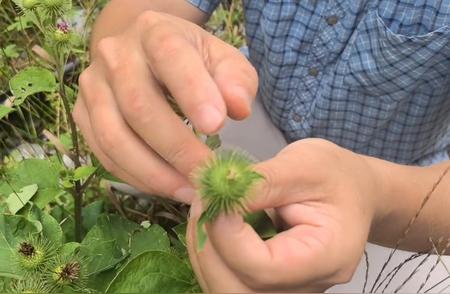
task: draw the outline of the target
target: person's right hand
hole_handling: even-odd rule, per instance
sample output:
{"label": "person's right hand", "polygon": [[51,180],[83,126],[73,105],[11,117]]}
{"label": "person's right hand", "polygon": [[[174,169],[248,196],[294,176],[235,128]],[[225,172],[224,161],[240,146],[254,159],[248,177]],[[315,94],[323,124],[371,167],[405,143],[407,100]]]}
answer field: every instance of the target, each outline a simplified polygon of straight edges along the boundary
{"label": "person's right hand", "polygon": [[189,181],[189,175],[196,166],[210,155],[208,148],[201,142],[175,113],[165,99],[166,92],[170,93],[195,127],[202,133],[213,134],[221,128],[227,115],[234,119],[243,119],[250,115],[252,99],[256,96],[258,81],[256,71],[243,55],[236,49],[215,37],[193,23],[170,15],[148,11],[141,14],[132,26],[118,35],[100,40],[95,48],[91,64],[80,76],[80,89],[73,116],[91,149],[108,171],[142,191],[168,197],[189,203],[195,194]]}

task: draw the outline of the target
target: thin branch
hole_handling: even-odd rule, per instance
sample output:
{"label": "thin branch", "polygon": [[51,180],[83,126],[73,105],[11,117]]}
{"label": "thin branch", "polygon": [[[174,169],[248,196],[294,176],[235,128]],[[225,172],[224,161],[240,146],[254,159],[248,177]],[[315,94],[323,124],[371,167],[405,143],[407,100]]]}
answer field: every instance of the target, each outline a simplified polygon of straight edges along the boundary
{"label": "thin branch", "polygon": [[364,250],[365,261],[366,267],[365,275],[365,279],[363,288],[362,293],[365,293],[368,281],[369,273],[369,259],[367,250]]}
{"label": "thin branch", "polygon": [[370,292],[374,292],[374,290],[377,284],[388,264],[389,264],[400,245],[404,240],[410,231],[415,222],[420,215],[426,204],[427,204],[433,193],[442,180],[450,170],[450,164],[442,173],[438,179],[433,185],[431,190],[427,194],[421,203],[420,207],[416,213],[412,218],[406,228],[402,236],[398,239],[396,244],[394,248],[391,252],[388,258],[383,265],[381,270],[377,276],[373,285]]}
{"label": "thin branch", "polygon": [[450,246],[450,240],[448,240],[446,246],[441,252],[441,253],[438,252],[436,247],[430,237],[430,241],[433,245],[435,252],[438,256],[436,259],[436,261],[429,271],[424,281],[420,286],[417,292],[418,293],[420,293],[423,289],[431,277],[432,274],[437,267],[437,266],[439,263],[439,257],[440,255],[444,255]]}

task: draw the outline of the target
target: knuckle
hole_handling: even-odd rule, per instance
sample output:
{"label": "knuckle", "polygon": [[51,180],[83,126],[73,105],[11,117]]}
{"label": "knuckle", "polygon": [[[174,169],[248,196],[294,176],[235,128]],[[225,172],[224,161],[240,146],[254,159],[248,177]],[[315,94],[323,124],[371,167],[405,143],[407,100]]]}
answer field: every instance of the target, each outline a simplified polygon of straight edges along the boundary
{"label": "knuckle", "polygon": [[79,86],[80,89],[85,90],[89,88],[89,86],[88,86],[92,78],[91,72],[91,68],[89,67],[88,67],[81,73],[78,80]]}
{"label": "knuckle", "polygon": [[115,147],[117,142],[117,135],[113,132],[100,132],[102,133],[98,135],[98,143],[100,147],[105,153]]}
{"label": "knuckle", "polygon": [[163,32],[155,35],[154,44],[157,44],[157,46],[153,46],[151,55],[152,61],[156,63],[162,60],[170,60],[171,57],[175,56],[181,52],[183,52],[183,49],[186,45],[184,39],[179,36],[172,33],[167,32]]}
{"label": "knuckle", "polygon": [[122,57],[117,56],[119,52],[118,49],[117,42],[115,37],[106,37],[102,39],[97,43],[97,53],[110,73],[116,73],[120,72],[121,68],[121,63]]}
{"label": "knuckle", "polygon": [[96,46],[96,50],[100,56],[105,57],[103,56],[108,56],[110,51],[115,45],[115,41],[114,37],[105,37],[98,41],[98,42]]}
{"label": "knuckle", "polygon": [[137,26],[143,28],[145,28],[149,26],[151,27],[152,26],[159,21],[160,17],[160,13],[155,12],[150,10],[148,10],[143,12],[137,17],[136,22]]}
{"label": "knuckle", "polygon": [[151,117],[151,113],[147,106],[147,100],[141,93],[137,88],[131,88],[127,90],[126,101],[124,101],[124,113],[128,118],[135,119],[142,119]]}
{"label": "knuckle", "polygon": [[182,163],[186,162],[189,158],[189,147],[185,141],[182,141],[177,144],[173,144],[169,149],[168,147],[166,161],[172,166],[180,166],[180,163]]}

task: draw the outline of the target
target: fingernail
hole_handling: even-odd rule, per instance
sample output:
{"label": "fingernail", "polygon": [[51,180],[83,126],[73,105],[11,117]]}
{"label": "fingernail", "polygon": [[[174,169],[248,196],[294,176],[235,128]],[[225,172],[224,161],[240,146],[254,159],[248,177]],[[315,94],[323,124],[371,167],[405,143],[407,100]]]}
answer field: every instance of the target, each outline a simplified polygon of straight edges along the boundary
{"label": "fingernail", "polygon": [[173,195],[176,200],[182,202],[189,204],[191,203],[194,198],[196,194],[194,189],[190,187],[183,187],[179,189]]}
{"label": "fingernail", "polygon": [[211,134],[217,131],[223,123],[224,117],[220,111],[215,107],[211,105],[203,105],[199,107],[198,114],[198,118],[199,128],[204,132],[208,134]]}

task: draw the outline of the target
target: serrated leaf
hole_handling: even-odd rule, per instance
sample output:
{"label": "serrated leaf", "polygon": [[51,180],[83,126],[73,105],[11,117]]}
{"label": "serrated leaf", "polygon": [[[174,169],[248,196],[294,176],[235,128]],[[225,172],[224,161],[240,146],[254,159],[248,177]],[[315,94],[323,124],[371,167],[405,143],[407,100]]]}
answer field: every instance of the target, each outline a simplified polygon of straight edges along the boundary
{"label": "serrated leaf", "polygon": [[11,193],[7,199],[6,202],[8,206],[10,213],[14,215],[24,207],[31,199],[36,193],[38,191],[38,187],[36,184],[32,184],[24,187],[19,190],[19,191]]}
{"label": "serrated leaf", "polygon": [[16,98],[14,101],[14,105],[18,106],[24,102],[26,98],[30,96],[38,93],[47,92],[55,92],[57,89],[57,83],[54,74],[50,71],[46,69],[37,67],[29,67],[16,74],[10,81],[10,89],[13,94]]}
{"label": "serrated leaf", "polygon": [[112,293],[181,293],[190,292],[196,284],[194,276],[192,271],[186,263],[174,255],[166,252],[156,251],[150,251],[140,255],[134,259],[123,268],[108,287],[107,292]]}

